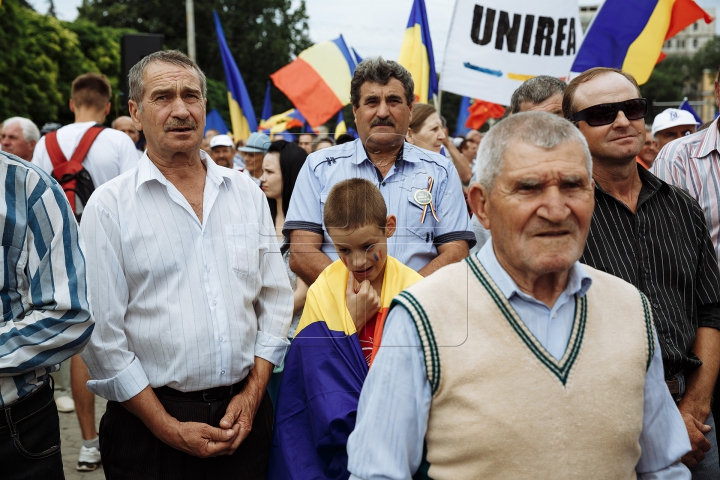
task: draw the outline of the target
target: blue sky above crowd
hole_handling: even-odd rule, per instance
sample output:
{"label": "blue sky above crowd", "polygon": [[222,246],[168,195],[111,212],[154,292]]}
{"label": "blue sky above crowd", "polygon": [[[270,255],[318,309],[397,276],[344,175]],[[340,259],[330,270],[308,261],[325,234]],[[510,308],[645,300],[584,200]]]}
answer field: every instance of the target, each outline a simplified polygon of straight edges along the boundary
{"label": "blue sky above crowd", "polygon": [[[361,56],[366,57],[380,55],[388,59],[397,60],[405,29],[413,0],[365,0],[361,2],[354,0],[306,0],[306,7],[309,18],[309,34],[312,41],[319,42],[333,39],[342,34],[348,44],[356,49]],[[437,70],[442,68],[443,55],[452,17],[454,2],[446,0],[426,0],[426,4],[434,49]],[[71,21],[77,17],[77,7],[82,4],[82,0],[55,0],[56,13],[60,19]],[[696,0],[702,7],[715,7],[717,16],[720,12],[720,0]],[[47,0],[28,0],[40,13],[46,13],[48,6]],[[581,4],[593,4],[599,0],[580,0]],[[195,1],[195,9],[199,8],[201,2]],[[716,21],[716,32],[720,23]],[[179,9],[184,2],[178,2]]]}

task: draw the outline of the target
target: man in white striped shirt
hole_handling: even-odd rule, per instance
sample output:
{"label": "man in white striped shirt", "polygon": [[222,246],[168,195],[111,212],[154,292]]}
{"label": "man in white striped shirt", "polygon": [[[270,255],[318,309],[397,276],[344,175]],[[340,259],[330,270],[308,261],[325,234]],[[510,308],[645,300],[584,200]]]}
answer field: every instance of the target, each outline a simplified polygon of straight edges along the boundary
{"label": "man in white striped shirt", "polygon": [[[665,145],[658,155],[650,171],[663,181],[687,191],[701,206],[709,229],[716,256],[720,258],[720,124],[717,118],[707,129],[679,138]],[[720,385],[716,383],[714,394],[715,401],[712,408],[713,416],[720,419]],[[716,77],[715,86],[715,97],[716,105],[720,105],[720,86]]]}
{"label": "man in white striped shirt", "polygon": [[265,478],[272,425],[272,405],[264,392],[274,364],[280,365],[288,345],[286,337],[294,302],[265,197],[248,176],[216,165],[200,148],[205,121],[206,77],[194,62],[177,50],[150,54],[135,65],[129,74],[131,116],[136,127],[145,133],[148,148],[136,168],[97,188],[85,210],[82,227],[87,243],[91,299],[97,312],[98,327],[84,356],[92,377],[87,388],[110,401],[100,427],[100,449],[107,478]]}

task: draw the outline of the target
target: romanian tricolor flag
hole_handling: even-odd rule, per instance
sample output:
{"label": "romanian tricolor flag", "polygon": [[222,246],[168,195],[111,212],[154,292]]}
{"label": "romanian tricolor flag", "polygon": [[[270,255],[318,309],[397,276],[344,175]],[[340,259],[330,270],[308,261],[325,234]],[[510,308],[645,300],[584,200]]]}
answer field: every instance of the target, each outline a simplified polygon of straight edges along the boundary
{"label": "romanian tricolor flag", "polygon": [[[268,478],[290,480],[325,479],[348,478],[346,444],[350,433],[354,429],[360,392],[368,372],[368,365],[360,345],[354,323],[346,307],[345,293],[349,272],[340,259],[325,269],[308,291],[306,303],[296,334],[286,358],[278,396]],[[376,321],[373,354],[379,344],[383,326],[392,299],[402,291],[421,279],[419,274],[392,257],[387,257],[381,299],[381,308]]]}
{"label": "romanian tricolor flag", "polygon": [[414,1],[401,49],[398,62],[410,72],[414,81],[415,102],[428,103],[438,92],[438,79],[435,68],[435,63],[426,10],[424,0],[414,0]]}
{"label": "romanian tricolor flag", "polygon": [[347,127],[345,122],[344,119],[342,111],[341,110],[338,114],[336,127],[334,137],[335,141],[341,135],[345,133],[347,133]]}
{"label": "romanian tricolor flag", "polygon": [[713,18],[692,0],[606,0],[587,31],[572,68],[572,72],[579,73],[594,67],[611,67],[621,69],[633,75],[640,85],[647,82],[657,62],[663,59],[662,49],[664,42],[698,20],[703,19],[709,24]]}
{"label": "romanian tricolor flag", "polygon": [[259,127],[259,131],[266,133],[278,133],[283,132],[291,128],[300,127],[304,126],[304,120],[296,109],[290,109],[280,114],[274,115],[265,120],[262,121]]}
{"label": "romanian tricolor flag", "polygon": [[316,44],[300,53],[296,59],[270,76],[275,85],[284,93],[304,116],[312,127],[318,127],[328,121],[344,106],[350,103],[350,85],[356,64],[342,36],[334,40]]}
{"label": "romanian tricolor flag", "polygon": [[255,114],[246,88],[242,77],[235,61],[230,52],[217,12],[213,11],[214,21],[228,89],[228,100],[234,140],[246,140],[249,136],[251,132],[257,131],[257,123]]}

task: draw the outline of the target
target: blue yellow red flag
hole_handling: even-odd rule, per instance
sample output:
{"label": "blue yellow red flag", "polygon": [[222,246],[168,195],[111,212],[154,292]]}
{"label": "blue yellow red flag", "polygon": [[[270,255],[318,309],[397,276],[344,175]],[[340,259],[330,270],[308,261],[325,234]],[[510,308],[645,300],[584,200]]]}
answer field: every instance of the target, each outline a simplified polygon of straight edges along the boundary
{"label": "blue yellow red flag", "polygon": [[337,138],[341,135],[345,133],[347,133],[347,127],[344,118],[342,110],[338,113],[338,114],[336,127],[334,137],[337,141]]}
{"label": "blue yellow red flag", "polygon": [[249,136],[251,132],[257,131],[258,127],[256,117],[245,85],[241,74],[227,44],[223,30],[217,12],[213,11],[214,21],[228,89],[228,101],[232,126],[233,138],[236,142],[239,140],[246,140]]}
{"label": "blue yellow red flag", "polygon": [[316,44],[300,53],[296,59],[270,76],[276,87],[283,92],[312,127],[319,127],[335,116],[337,112],[350,102],[350,85],[356,63],[341,34],[337,39]]}
{"label": "blue yellow red flag", "polygon": [[624,0],[606,0],[589,27],[571,70],[577,74],[594,67],[609,67],[621,69],[633,75],[640,85],[647,82],[657,62],[663,58],[662,49],[664,42],[699,19],[704,19],[707,24],[713,20],[694,0],[635,0],[631,2]]}
{"label": "blue yellow red flag", "polygon": [[270,93],[271,93],[271,82],[268,81],[265,95],[263,108],[261,116],[261,123],[268,119],[272,116],[272,105]]}
{"label": "blue yellow red flag", "polygon": [[[346,293],[349,273],[342,260],[337,260],[326,268],[310,287],[302,316],[286,358],[277,401],[276,418],[270,454],[268,478],[294,480],[317,479],[348,479],[346,445],[349,435],[354,428],[361,388],[368,373],[367,352],[361,347],[355,325],[347,310]],[[392,299],[405,289],[423,278],[419,274],[388,255],[380,297],[381,307],[376,318],[372,356],[380,346],[383,327]]]}
{"label": "blue yellow red flag", "polygon": [[398,62],[410,72],[414,81],[415,102],[428,103],[439,91],[432,44],[424,0],[414,0],[401,49]]}

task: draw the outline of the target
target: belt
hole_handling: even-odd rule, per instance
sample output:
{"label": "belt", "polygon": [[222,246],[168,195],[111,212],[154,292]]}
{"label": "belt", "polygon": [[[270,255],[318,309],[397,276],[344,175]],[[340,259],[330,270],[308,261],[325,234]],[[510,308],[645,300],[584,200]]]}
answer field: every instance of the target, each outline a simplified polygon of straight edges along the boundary
{"label": "belt", "polygon": [[669,390],[672,395],[678,395],[680,392],[680,384],[679,379],[676,377],[671,380],[666,380],[666,384]]}
{"label": "belt", "polygon": [[245,384],[245,379],[233,385],[216,387],[200,391],[184,392],[165,386],[153,389],[156,395],[181,399],[207,402],[228,399],[241,391]]}

